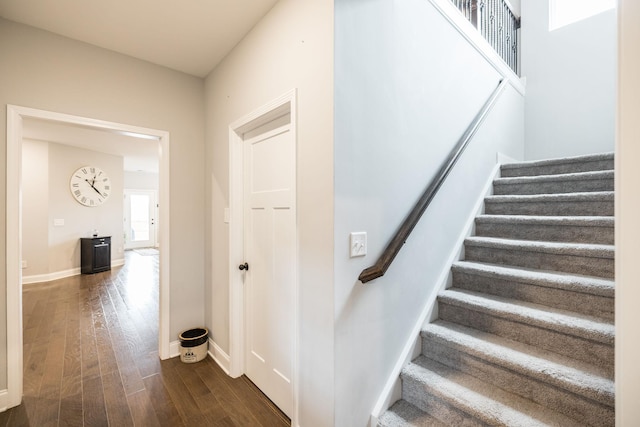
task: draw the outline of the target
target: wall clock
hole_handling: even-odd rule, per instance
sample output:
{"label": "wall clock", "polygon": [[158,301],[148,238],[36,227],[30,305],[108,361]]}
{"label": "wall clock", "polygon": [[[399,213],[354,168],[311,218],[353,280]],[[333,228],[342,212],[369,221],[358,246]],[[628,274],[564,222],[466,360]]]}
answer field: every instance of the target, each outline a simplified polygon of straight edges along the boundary
{"label": "wall clock", "polygon": [[70,189],[73,196],[80,204],[90,207],[99,206],[107,200],[111,191],[111,183],[109,178],[105,172],[94,166],[84,166],[75,171],[71,176],[70,183]]}

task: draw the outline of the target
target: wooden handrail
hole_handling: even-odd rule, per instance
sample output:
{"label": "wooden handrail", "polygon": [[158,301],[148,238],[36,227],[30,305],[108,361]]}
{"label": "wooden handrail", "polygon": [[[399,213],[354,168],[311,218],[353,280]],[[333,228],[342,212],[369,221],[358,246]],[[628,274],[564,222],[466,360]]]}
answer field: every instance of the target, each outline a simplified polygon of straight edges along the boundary
{"label": "wooden handrail", "polygon": [[384,275],[434,197],[455,164],[490,111],[501,93],[508,83],[508,79],[504,78],[490,96],[450,153],[448,157],[428,186],[425,191],[397,231],[392,239],[374,265],[363,270],[358,278],[363,284]]}

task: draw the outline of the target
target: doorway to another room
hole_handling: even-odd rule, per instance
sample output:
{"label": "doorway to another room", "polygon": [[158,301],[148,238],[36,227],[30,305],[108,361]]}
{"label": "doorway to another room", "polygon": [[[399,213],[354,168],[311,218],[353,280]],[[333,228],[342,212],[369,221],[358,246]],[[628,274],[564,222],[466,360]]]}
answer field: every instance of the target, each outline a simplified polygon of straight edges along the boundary
{"label": "doorway to another room", "polygon": [[[23,267],[22,259],[23,245],[22,177],[22,162],[23,140],[27,133],[27,125],[34,122],[43,126],[69,127],[77,130],[94,132],[96,136],[124,136],[138,140],[154,143],[158,155],[155,160],[159,167],[157,178],[160,203],[155,219],[162,218],[157,233],[157,239],[162,241],[163,249],[157,264],[159,272],[156,276],[159,286],[157,302],[159,306],[157,324],[157,353],[162,360],[170,357],[169,318],[170,314],[169,285],[170,226],[169,211],[169,132],[54,112],[23,107],[7,105],[7,149],[6,164],[7,182],[6,243],[7,255],[6,264],[7,360],[7,392],[0,397],[0,406],[9,408],[19,405],[22,399],[24,383],[23,372],[23,312],[22,299]],[[53,226],[66,226],[64,220],[55,221]],[[123,246],[114,249],[124,257]],[[122,234],[122,226],[113,232]],[[120,207],[117,216],[122,213],[124,207]]]}
{"label": "doorway to another room", "polygon": [[157,246],[156,232],[157,220],[157,211],[156,192],[153,190],[141,190],[125,189],[124,192],[124,247],[125,249],[154,248]]}

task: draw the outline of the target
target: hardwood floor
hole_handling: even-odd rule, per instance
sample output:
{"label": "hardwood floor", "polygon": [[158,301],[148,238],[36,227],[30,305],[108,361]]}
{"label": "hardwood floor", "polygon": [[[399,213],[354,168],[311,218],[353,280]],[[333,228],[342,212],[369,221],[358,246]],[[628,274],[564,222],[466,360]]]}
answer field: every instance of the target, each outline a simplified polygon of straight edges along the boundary
{"label": "hardwood floor", "polygon": [[23,293],[24,345],[24,396],[22,405],[0,414],[0,426],[287,426],[291,421],[245,377],[234,379],[228,377],[211,358],[192,364],[181,363],[179,357],[161,362],[158,356],[158,256],[146,256],[128,250],[125,266],[92,275],[81,275],[46,283],[25,286]]}

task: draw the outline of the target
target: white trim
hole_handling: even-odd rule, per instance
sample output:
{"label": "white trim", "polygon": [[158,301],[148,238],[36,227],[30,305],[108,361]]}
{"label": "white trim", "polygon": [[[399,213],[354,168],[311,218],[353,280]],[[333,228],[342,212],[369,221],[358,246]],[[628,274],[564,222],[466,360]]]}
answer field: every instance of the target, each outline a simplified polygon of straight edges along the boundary
{"label": "white trim", "polygon": [[7,147],[6,170],[7,176],[6,199],[6,271],[7,335],[7,407],[19,406],[22,398],[23,381],[22,312],[22,278],[21,263],[22,241],[21,230],[22,192],[21,175],[22,139],[23,117],[65,123],[118,133],[138,136],[159,141],[160,161],[160,234],[164,250],[160,251],[160,309],[159,332],[159,352],[162,359],[169,358],[170,312],[170,261],[169,250],[170,246],[169,187],[170,179],[169,156],[170,132],[37,109],[12,105],[7,105]]}
{"label": "white trim", "polygon": [[[81,270],[80,266],[75,268],[49,273],[25,276],[22,277],[22,284],[27,285],[37,283],[47,282],[77,275],[81,274]],[[123,266],[125,263],[124,257],[120,259],[112,260],[111,263],[111,267],[116,267]]]}
{"label": "white trim", "polygon": [[408,340],[399,357],[371,414],[369,426],[376,427],[380,416],[397,401],[401,398],[401,384],[400,375],[401,371],[409,362],[417,357],[421,351],[421,343],[420,332],[425,324],[434,320],[437,314],[436,300],[439,293],[450,285],[451,280],[450,275],[451,267],[454,262],[463,258],[464,248],[464,240],[474,232],[475,226],[475,218],[484,211],[484,198],[492,194],[492,187],[494,179],[499,177],[501,164],[497,163],[493,168],[474,206],[470,211],[462,231],[459,235],[447,261],[443,264],[444,266],[437,281],[437,285],[427,299],[422,311],[413,328]]}
{"label": "white trim", "polygon": [[22,160],[22,116],[18,110],[11,106],[7,106],[7,147],[6,170],[7,175],[6,200],[6,275],[7,351],[7,407],[13,407],[21,404],[23,389],[23,348],[22,325],[22,279],[21,275],[22,229],[22,220],[21,216],[22,206],[21,170]]}
{"label": "white trim", "polygon": [[169,358],[173,358],[179,356],[180,356],[180,341],[178,340],[174,340],[176,341],[171,341],[169,345]]}
{"label": "white trim", "polygon": [[[244,356],[244,290],[241,274],[236,274],[237,266],[244,262],[243,213],[243,196],[244,192],[243,177],[243,134],[287,113],[291,114],[291,132],[297,152],[297,90],[293,89],[239,119],[229,125],[229,313],[229,366],[228,371],[230,376],[237,377],[243,374],[245,369]],[[298,425],[299,413],[299,369],[298,365],[299,345],[299,274],[297,266],[298,254],[298,237],[296,231],[296,262],[294,263],[296,282],[295,286],[293,356],[292,376],[293,388],[293,408],[292,425]],[[298,229],[298,218],[296,214],[296,229]],[[296,189],[297,187],[297,166],[296,168]]]}
{"label": "white trim", "polygon": [[0,412],[4,412],[9,408],[8,405],[8,396],[9,394],[7,389],[2,389],[4,390],[0,390]]}
{"label": "white trim", "polygon": [[230,359],[229,355],[225,353],[223,349],[216,343],[214,342],[212,338],[209,338],[209,342],[208,353],[210,357],[214,360],[227,375],[229,375]]}
{"label": "white trim", "polygon": [[473,25],[465,18],[450,0],[429,0],[430,2],[473,47],[490,63],[499,74],[508,79],[510,83],[521,95],[525,96],[525,89],[524,80],[517,76],[513,71]]}

